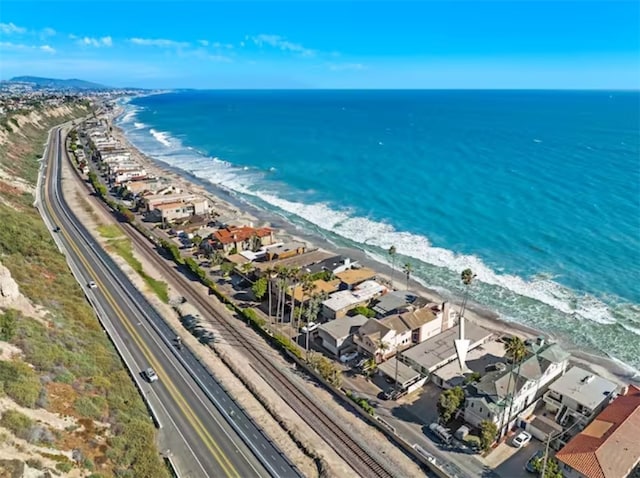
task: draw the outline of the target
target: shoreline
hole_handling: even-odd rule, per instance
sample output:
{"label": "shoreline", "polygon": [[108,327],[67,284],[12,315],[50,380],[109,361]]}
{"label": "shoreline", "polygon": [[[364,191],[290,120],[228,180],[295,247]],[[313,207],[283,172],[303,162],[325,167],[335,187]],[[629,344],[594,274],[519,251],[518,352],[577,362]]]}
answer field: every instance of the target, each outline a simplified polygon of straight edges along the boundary
{"label": "shoreline", "polygon": [[[394,287],[400,290],[405,288],[405,280],[399,280],[402,273],[397,267],[395,271],[390,266],[373,258],[360,249],[335,245],[328,239],[291,223],[275,212],[265,210],[243,199],[224,187],[197,177],[193,174],[144,153],[134,145],[123,130],[114,122],[127,112],[123,106],[119,105],[109,116],[113,129],[112,133],[131,154],[133,159],[140,162],[150,174],[168,178],[175,182],[178,187],[203,195],[212,202],[215,210],[225,215],[233,216],[242,221],[253,223],[254,226],[267,226],[273,228],[278,236],[307,243],[310,249],[317,248],[321,250],[348,256],[365,266],[373,269],[383,278],[393,282]],[[605,356],[596,350],[587,350],[580,348],[553,334],[512,321],[505,320],[497,313],[477,303],[469,301],[464,318],[497,334],[513,334],[528,338],[534,338],[540,336],[559,342],[572,356],[572,362],[589,369],[593,372],[620,383],[640,383],[640,374],[632,367]],[[450,301],[453,307],[460,306],[461,298],[449,293],[445,299],[442,294],[411,277],[409,284],[411,290],[435,302]]]}

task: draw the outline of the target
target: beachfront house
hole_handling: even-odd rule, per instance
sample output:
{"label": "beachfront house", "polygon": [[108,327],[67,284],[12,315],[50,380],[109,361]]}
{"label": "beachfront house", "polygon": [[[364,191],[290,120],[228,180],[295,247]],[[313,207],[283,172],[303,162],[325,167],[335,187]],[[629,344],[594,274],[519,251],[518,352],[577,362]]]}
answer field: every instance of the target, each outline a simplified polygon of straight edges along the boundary
{"label": "beachfront house", "polygon": [[552,381],[564,374],[568,366],[569,354],[556,343],[547,343],[542,337],[527,346],[527,355],[520,364],[509,364],[505,370],[497,370],[486,374],[477,382],[467,387],[468,395],[465,401],[464,417],[466,422],[475,427],[479,427],[482,420],[488,420],[493,422],[498,426],[499,436],[503,436],[516,423],[518,415],[525,418],[531,414],[537,403]]}
{"label": "beachfront house", "polygon": [[371,308],[376,314],[377,318],[383,318],[390,315],[399,314],[411,310],[420,309],[428,304],[428,300],[407,291],[392,291],[382,296],[373,303],[372,302]]}
{"label": "beachfront house", "polygon": [[222,249],[226,254],[234,253],[238,253],[245,250],[257,251],[262,247],[271,245],[275,243],[275,239],[273,230],[267,227],[259,228],[255,228],[248,226],[230,226],[220,229],[214,232],[211,237],[213,246],[218,249]]}
{"label": "beachfront house", "polygon": [[598,414],[588,426],[566,444],[555,456],[559,464],[560,470],[565,478],[630,478],[639,476],[640,470],[640,441],[638,434],[640,427],[640,388],[631,385],[619,396]]}
{"label": "beachfront house", "polygon": [[361,284],[367,281],[372,281],[376,276],[376,272],[369,268],[364,267],[360,268],[351,268],[335,274],[341,281],[343,285],[343,288],[350,290],[356,288]]}
{"label": "beachfront house", "polygon": [[327,320],[341,319],[346,316],[348,312],[356,307],[367,305],[371,300],[387,291],[386,287],[372,280],[368,280],[361,283],[352,290],[341,290],[330,295],[329,298],[322,303],[322,316]]}
{"label": "beachfront house", "polygon": [[325,259],[309,265],[304,268],[305,272],[309,274],[318,274],[325,271],[333,275],[341,273],[358,266],[358,261],[353,261],[348,257],[340,255],[335,256],[332,256]]}
{"label": "beachfront house", "polygon": [[[546,411],[552,413],[555,419],[564,429],[573,431],[562,437],[563,441],[567,442],[569,438],[580,431],[616,397],[619,390],[617,385],[611,381],[578,367],[574,366],[561,377],[550,385],[548,390],[543,397]],[[572,426],[578,422],[578,426]]]}
{"label": "beachfront house", "polygon": [[357,315],[327,322],[321,325],[318,330],[318,334],[322,341],[322,346],[337,357],[338,357],[346,350],[353,347],[353,337],[360,327],[370,319],[360,314]]}

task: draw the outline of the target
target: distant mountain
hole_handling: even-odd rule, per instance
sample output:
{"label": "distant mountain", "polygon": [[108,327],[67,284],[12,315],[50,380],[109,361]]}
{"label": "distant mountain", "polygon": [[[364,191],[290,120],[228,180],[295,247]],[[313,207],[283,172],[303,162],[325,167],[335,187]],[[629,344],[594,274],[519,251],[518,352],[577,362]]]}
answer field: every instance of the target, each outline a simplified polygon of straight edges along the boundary
{"label": "distant mountain", "polygon": [[77,79],[57,79],[28,76],[20,76],[9,79],[9,82],[13,82],[30,83],[37,87],[44,88],[69,89],[81,89],[85,90],[108,89],[112,89],[110,87],[95,83]]}

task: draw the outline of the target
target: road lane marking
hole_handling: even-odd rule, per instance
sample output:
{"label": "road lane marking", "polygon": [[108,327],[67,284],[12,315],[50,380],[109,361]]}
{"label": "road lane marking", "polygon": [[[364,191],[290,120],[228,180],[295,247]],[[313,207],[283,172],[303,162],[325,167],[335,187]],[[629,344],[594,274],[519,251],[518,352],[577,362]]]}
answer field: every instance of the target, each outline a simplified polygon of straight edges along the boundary
{"label": "road lane marking", "polygon": [[[138,346],[144,357],[155,365],[157,370],[161,371],[165,378],[163,382],[169,393],[183,413],[207,447],[213,454],[215,459],[228,476],[239,476],[232,465],[229,461],[200,421],[175,387],[162,367],[157,363],[155,358],[146,345],[131,326],[120,306],[114,301],[101,278],[96,277],[96,281],[102,286],[100,290],[104,299],[109,303],[114,311],[119,317],[123,325],[129,332],[131,336]],[[63,235],[80,260],[88,273],[95,272],[95,270],[80,251],[77,244],[70,237],[66,230],[62,229]],[[57,220],[61,219],[53,208],[49,197],[46,193],[50,188],[48,181],[44,183],[45,195],[45,202],[50,215]],[[229,473],[229,465],[235,473]],[[228,466],[221,462],[221,459],[226,462]],[[217,451],[217,452],[211,448],[211,444]],[[100,268],[99,261],[96,262]],[[57,192],[54,185],[54,192]],[[74,222],[69,219],[69,222]]]}

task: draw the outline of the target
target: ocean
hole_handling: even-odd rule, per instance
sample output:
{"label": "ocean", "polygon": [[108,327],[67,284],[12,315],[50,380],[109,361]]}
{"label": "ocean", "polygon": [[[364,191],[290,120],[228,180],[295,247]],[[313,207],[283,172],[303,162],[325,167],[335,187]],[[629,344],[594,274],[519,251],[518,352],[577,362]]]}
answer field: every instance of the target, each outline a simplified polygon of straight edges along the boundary
{"label": "ocean", "polygon": [[389,263],[388,248],[393,244],[399,253],[395,264],[412,263],[415,278],[447,297],[461,296],[460,272],[469,266],[477,275],[469,297],[506,319],[540,329],[585,350],[592,350],[640,370],[640,92],[568,91],[441,91],[185,91],[135,98],[124,103],[126,113],[117,121],[134,145],[152,157],[227,190],[240,199],[278,215],[306,231],[342,247],[357,248],[380,262]]}

